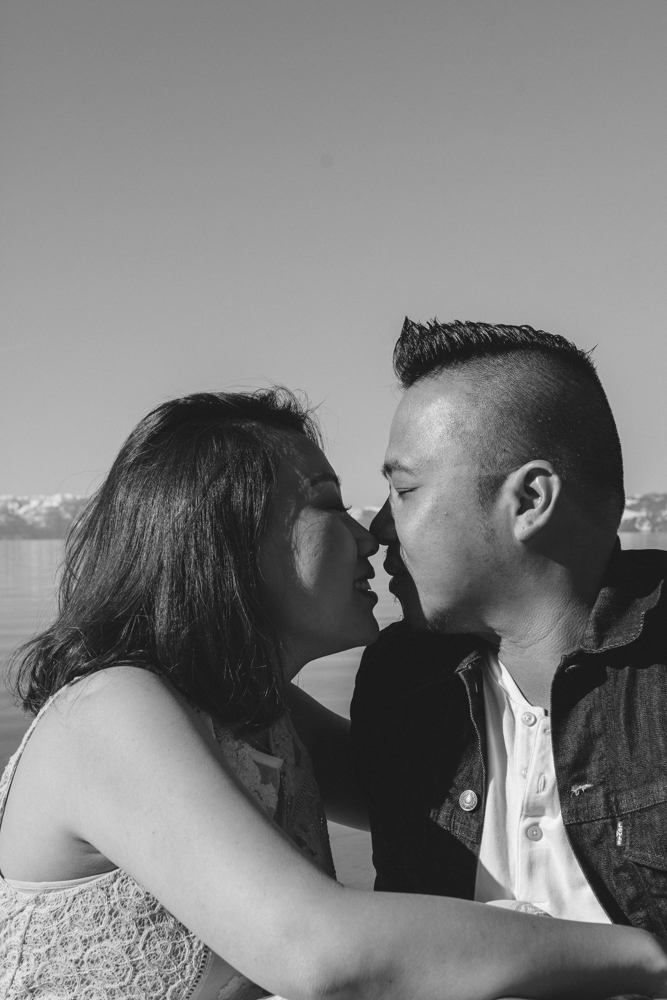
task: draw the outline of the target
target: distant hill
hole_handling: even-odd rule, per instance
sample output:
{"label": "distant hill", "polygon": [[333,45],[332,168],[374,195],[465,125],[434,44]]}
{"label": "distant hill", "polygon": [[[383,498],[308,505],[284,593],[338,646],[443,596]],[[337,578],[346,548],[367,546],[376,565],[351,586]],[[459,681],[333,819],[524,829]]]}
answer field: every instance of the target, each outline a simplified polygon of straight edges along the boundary
{"label": "distant hill", "polygon": [[[64,538],[73,517],[88,498],[69,494],[56,494],[52,496],[22,496],[0,495],[0,539],[15,538],[35,539],[44,538]],[[622,522],[619,531],[624,532],[667,532],[667,493],[648,493],[648,494],[628,496]],[[350,514],[367,528],[380,508],[375,506],[351,507]]]}
{"label": "distant hill", "polygon": [[[24,496],[0,495],[0,539],[51,539],[64,538],[74,516],[88,498],[69,494],[56,494],[52,496]],[[380,508],[372,506],[350,508],[350,514],[367,528]]]}
{"label": "distant hill", "polygon": [[649,493],[641,495],[635,495],[626,497],[626,506],[621,525],[619,531],[624,532],[639,532],[643,533],[658,532],[667,532],[667,493]]}
{"label": "distant hill", "polygon": [[0,495],[0,539],[33,539],[64,538],[73,517],[85,502],[87,498],[68,494],[56,494],[52,496],[22,496]]}

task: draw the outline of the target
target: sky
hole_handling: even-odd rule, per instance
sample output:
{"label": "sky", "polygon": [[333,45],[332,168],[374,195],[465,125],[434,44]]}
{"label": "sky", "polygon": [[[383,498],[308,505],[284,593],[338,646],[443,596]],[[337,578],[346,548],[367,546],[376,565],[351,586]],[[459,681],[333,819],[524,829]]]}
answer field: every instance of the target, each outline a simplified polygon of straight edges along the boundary
{"label": "sky", "polygon": [[1,199],[0,494],[88,493],[97,486],[131,428],[152,406],[193,391],[262,387],[276,381],[304,391],[318,410],[347,503],[381,504],[386,492],[379,470],[398,397],[390,356],[404,318],[524,323],[563,335],[593,354],[617,419],[625,454],[627,492],[667,491],[667,2],[661,0],[212,0],[4,0],[0,17],[0,195]]}

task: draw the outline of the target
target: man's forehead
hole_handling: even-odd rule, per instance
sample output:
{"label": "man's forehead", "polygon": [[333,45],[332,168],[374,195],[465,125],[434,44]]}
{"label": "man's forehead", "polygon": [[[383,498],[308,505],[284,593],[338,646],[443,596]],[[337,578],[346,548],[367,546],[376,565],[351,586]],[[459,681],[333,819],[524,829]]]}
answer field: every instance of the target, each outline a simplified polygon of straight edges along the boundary
{"label": "man's forehead", "polygon": [[387,458],[394,463],[411,466],[412,462],[407,456],[408,452],[423,459],[449,441],[458,440],[463,425],[466,420],[465,414],[468,409],[466,395],[461,386],[448,379],[439,378],[421,382],[407,389],[400,402],[392,422]]}

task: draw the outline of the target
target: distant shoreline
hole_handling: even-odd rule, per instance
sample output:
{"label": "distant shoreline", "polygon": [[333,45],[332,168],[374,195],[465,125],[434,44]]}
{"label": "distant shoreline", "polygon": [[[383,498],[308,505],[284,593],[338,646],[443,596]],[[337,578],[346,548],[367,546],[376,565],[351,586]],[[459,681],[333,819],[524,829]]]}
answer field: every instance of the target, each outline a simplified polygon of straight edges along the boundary
{"label": "distant shoreline", "polygon": [[[65,538],[73,520],[88,500],[88,496],[58,493],[54,495],[0,495],[0,540],[56,540]],[[627,496],[625,509],[618,534],[644,536],[667,533],[667,493],[653,492]],[[367,529],[380,508],[372,505],[352,506],[349,513]]]}
{"label": "distant shoreline", "polygon": [[[7,534],[3,533],[0,526],[0,542],[39,541],[65,541],[67,532],[55,534],[49,534],[42,531],[37,531],[32,534]],[[653,530],[648,530],[627,529],[619,530],[618,535],[622,538],[634,538],[638,539],[643,538],[649,539],[653,536],[663,538],[667,535],[667,528],[660,528]]]}

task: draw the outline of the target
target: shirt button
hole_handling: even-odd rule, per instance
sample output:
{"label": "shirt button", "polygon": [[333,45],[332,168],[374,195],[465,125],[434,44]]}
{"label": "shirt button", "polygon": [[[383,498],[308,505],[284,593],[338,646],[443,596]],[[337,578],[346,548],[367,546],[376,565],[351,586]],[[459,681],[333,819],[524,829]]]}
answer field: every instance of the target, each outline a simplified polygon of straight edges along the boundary
{"label": "shirt button", "polygon": [[521,774],[523,778],[526,778],[528,770],[528,768],[526,767],[521,770]]}
{"label": "shirt button", "polygon": [[463,811],[470,812],[476,808],[478,801],[478,795],[473,791],[469,789],[463,792],[462,792],[459,798],[459,804]]}
{"label": "shirt button", "polygon": [[542,839],[543,835],[543,831],[541,829],[538,825],[533,825],[528,827],[526,831],[526,835],[529,840],[536,842]]}
{"label": "shirt button", "polygon": [[529,712],[524,712],[521,717],[522,722],[528,727],[532,727],[537,721],[536,717],[533,713]]}

